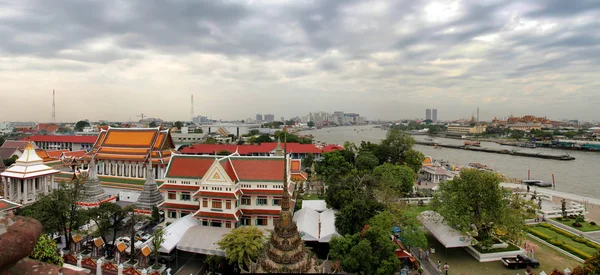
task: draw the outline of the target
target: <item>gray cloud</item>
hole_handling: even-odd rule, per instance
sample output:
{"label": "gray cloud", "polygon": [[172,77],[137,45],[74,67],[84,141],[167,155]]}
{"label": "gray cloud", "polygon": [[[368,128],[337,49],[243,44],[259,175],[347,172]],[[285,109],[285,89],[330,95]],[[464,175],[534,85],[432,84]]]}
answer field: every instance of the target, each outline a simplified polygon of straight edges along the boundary
{"label": "gray cloud", "polygon": [[[254,112],[279,112],[285,116],[299,115],[313,109],[299,103],[282,109],[272,94],[296,99],[295,92],[317,98],[297,98],[311,102],[318,98],[329,101],[317,106],[360,112],[369,117],[393,118],[423,116],[413,110],[440,105],[449,118],[469,117],[476,106],[500,112],[493,116],[533,113],[558,118],[582,114],[591,119],[592,112],[583,112],[578,103],[592,111],[589,102],[598,102],[596,69],[600,63],[600,24],[596,20],[600,14],[600,4],[596,1],[513,1],[491,0],[435,1],[337,1],[333,0],[276,2],[235,0],[125,1],[32,0],[0,4],[0,54],[1,80],[11,80],[8,90],[19,101],[18,92],[28,85],[19,85],[40,78],[62,87],[72,87],[73,93],[85,89],[133,96],[137,87],[157,97],[169,90],[174,100],[156,115],[170,120],[188,117],[177,101],[201,89],[203,102],[213,101],[204,108],[215,117],[230,119],[250,116]],[[381,103],[387,96],[396,100],[411,99],[411,106],[404,114],[373,106]],[[253,109],[232,98],[219,108],[223,95],[248,95],[261,104]],[[130,116],[127,105],[115,106],[114,119]],[[544,101],[561,106],[550,111],[544,107]],[[539,102],[528,106],[511,103],[516,97],[521,102]],[[50,79],[42,71],[56,71],[57,77]],[[106,114],[96,113],[89,116],[103,119]],[[346,102],[337,97],[355,99]],[[560,105],[561,99],[570,104]]]}

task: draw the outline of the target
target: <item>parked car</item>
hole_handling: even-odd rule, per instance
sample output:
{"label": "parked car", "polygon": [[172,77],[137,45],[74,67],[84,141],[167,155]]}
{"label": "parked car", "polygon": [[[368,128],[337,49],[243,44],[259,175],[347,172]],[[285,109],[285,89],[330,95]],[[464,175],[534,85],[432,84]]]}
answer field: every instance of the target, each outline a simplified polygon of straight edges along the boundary
{"label": "parked car", "polygon": [[136,240],[144,242],[151,238],[151,234],[145,233],[142,231],[138,231],[140,232],[137,232],[135,236],[136,236]]}
{"label": "parked car", "polygon": [[507,268],[511,268],[515,269],[531,267],[534,268],[538,268],[540,265],[539,261],[533,258],[523,255],[518,255],[515,257],[502,258],[502,262]]}
{"label": "parked car", "polygon": [[134,229],[136,231],[142,230],[143,229],[148,226],[149,222],[150,221],[144,220],[142,221],[140,221],[135,224]]}

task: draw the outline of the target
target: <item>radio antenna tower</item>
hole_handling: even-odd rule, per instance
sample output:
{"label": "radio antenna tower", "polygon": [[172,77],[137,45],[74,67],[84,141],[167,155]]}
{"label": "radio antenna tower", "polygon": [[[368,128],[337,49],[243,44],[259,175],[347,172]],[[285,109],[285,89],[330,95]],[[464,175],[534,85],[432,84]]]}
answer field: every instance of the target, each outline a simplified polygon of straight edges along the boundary
{"label": "radio antenna tower", "polygon": [[191,95],[191,119],[192,123],[194,119],[194,98],[192,93]]}
{"label": "radio antenna tower", "polygon": [[55,106],[55,92],[53,89],[53,95],[52,112],[52,122],[55,123],[56,123],[56,119]]}

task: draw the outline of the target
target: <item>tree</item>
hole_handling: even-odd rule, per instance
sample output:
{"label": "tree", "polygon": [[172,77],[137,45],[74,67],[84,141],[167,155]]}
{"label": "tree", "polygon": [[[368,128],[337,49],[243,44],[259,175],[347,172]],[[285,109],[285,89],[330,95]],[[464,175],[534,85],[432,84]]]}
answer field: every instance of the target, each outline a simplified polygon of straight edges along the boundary
{"label": "tree", "polygon": [[157,127],[157,125],[156,121],[152,121],[151,123],[150,121],[149,127]]}
{"label": "tree", "polygon": [[378,159],[373,152],[365,150],[366,151],[360,151],[356,159],[356,166],[359,171],[368,171],[372,170],[377,166],[379,165],[379,161]]}
{"label": "tree", "polygon": [[205,141],[204,143],[207,144],[217,144],[217,139],[213,137],[208,137]]}
{"label": "tree", "polygon": [[3,137],[0,137],[0,146],[2,146],[4,144],[5,140]]}
{"label": "tree", "polygon": [[425,248],[428,244],[425,231],[423,231],[420,221],[416,218],[418,214],[406,210],[395,205],[375,215],[369,220],[368,224],[373,227],[383,228],[391,232],[393,227],[396,226],[400,228],[399,238],[402,242],[402,243],[408,247],[420,247]]}
{"label": "tree", "polygon": [[405,196],[413,190],[414,182],[414,172],[409,167],[387,163],[377,167],[373,171],[373,175],[375,179],[377,190],[384,194],[388,195],[388,199],[395,199]]}
{"label": "tree", "polygon": [[174,124],[175,127],[179,129],[180,129],[184,126],[183,122],[179,121],[176,121]]}
{"label": "tree", "polygon": [[311,121],[310,120],[307,124],[307,126],[312,128],[313,127],[315,126],[315,123]]}
{"label": "tree", "polygon": [[444,218],[448,225],[468,235],[475,237],[484,249],[492,246],[494,238],[515,241],[524,237],[524,223],[523,216],[526,211],[525,209],[519,209],[519,197],[510,195],[510,191],[504,191],[499,184],[499,179],[496,173],[481,171],[474,169],[463,169],[458,177],[451,181],[440,183],[432,201],[432,208]]}
{"label": "tree", "polygon": [[346,176],[354,169],[354,165],[346,161],[346,160],[340,151],[335,151],[326,153],[322,155],[323,159],[317,166],[317,172],[323,179],[327,184],[337,181]]}
{"label": "tree", "polygon": [[152,217],[152,223],[154,224],[158,224],[160,221],[160,215],[158,207],[155,205],[153,205],[152,210],[151,219]]}
{"label": "tree", "polygon": [[[154,267],[156,269],[160,268],[159,261],[159,250],[162,244],[164,243],[165,239],[165,231],[161,228],[157,228],[152,234],[152,238],[150,242],[151,248],[155,258]],[[132,239],[132,247],[134,241]]]}
{"label": "tree", "polygon": [[305,169],[308,170],[311,168],[314,162],[314,154],[310,153],[306,155],[306,156],[302,161],[302,163]]}
{"label": "tree", "polygon": [[336,215],[335,224],[336,228],[341,235],[352,234],[359,232],[369,220],[379,212],[383,210],[383,204],[376,201],[368,191],[363,191],[362,193],[360,192],[355,192],[352,200],[346,202],[344,205]]}
{"label": "tree", "polygon": [[383,159],[388,162],[395,164],[403,164],[406,157],[405,152],[411,149],[415,142],[414,138],[408,134],[396,129],[392,129],[386,134],[386,139],[382,140],[381,144],[380,159],[384,158]]}
{"label": "tree", "polygon": [[296,124],[297,123],[293,120],[289,120],[285,122],[286,126],[292,126]]}
{"label": "tree", "polygon": [[8,167],[13,164],[15,163],[18,158],[17,154],[10,157],[10,158],[2,160],[5,166]]}
{"label": "tree", "polygon": [[62,266],[64,262],[62,258],[58,252],[59,248],[56,242],[47,235],[43,233],[39,238],[33,250],[29,256],[29,258],[53,265]]}
{"label": "tree", "polygon": [[232,153],[226,150],[222,150],[218,152],[217,151],[217,155],[226,156],[226,155],[230,155]]}
{"label": "tree", "polygon": [[221,249],[225,251],[226,257],[231,265],[235,263],[242,269],[246,266],[246,267],[250,266],[250,261],[256,261],[261,252],[266,241],[266,238],[261,230],[254,226],[246,226],[242,227],[236,228],[225,234],[221,240],[217,244]]}
{"label": "tree", "polygon": [[572,271],[571,275],[593,275],[600,274],[600,251],[597,251],[592,257],[584,261],[583,265],[578,266]]}
{"label": "tree", "polygon": [[510,134],[511,137],[516,139],[519,140],[525,136],[525,133],[523,131],[519,130],[512,130]]}
{"label": "tree", "polygon": [[80,121],[78,121],[75,126],[75,131],[82,132],[85,127],[89,127],[90,126],[89,122],[82,120]]}
{"label": "tree", "polygon": [[425,159],[425,156],[419,151],[412,149],[410,149],[405,152],[404,160],[403,164],[411,168],[415,175],[418,174],[422,167],[422,164]]}
{"label": "tree", "polygon": [[356,233],[352,235],[338,236],[333,237],[330,242],[330,254],[332,259],[340,262],[341,267],[345,272],[363,274],[394,274],[397,270],[400,264],[394,253],[397,246],[393,243],[389,237],[389,230],[372,226],[362,233]]}
{"label": "tree", "polygon": [[259,144],[265,142],[272,142],[272,141],[271,137],[267,134],[261,134],[261,135],[255,138],[254,142]]}
{"label": "tree", "polygon": [[109,202],[104,202],[97,207],[91,208],[87,210],[88,217],[95,222],[98,228],[98,232],[101,238],[107,243],[106,236],[108,234],[109,230],[113,229],[113,238],[112,243],[114,244],[118,230],[121,229],[121,222],[126,217],[121,206],[117,204]]}
{"label": "tree", "polygon": [[252,136],[259,135],[260,133],[260,131],[256,129],[253,129],[249,131],[248,136]]}
{"label": "tree", "polygon": [[430,119],[427,119],[422,122],[428,125],[434,122]]}

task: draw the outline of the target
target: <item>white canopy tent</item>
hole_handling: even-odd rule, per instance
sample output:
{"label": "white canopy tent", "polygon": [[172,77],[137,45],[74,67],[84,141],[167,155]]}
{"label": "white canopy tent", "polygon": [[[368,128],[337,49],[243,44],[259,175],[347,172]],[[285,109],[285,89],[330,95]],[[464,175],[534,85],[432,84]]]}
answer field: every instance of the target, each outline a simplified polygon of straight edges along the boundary
{"label": "white canopy tent", "polygon": [[213,227],[197,225],[187,230],[177,246],[178,249],[184,251],[202,254],[211,255],[225,256],[225,252],[218,247],[217,242],[221,240],[225,234],[233,230],[229,228]]}
{"label": "white canopy tent", "polygon": [[295,213],[294,214],[293,219],[296,223],[299,231],[304,241],[319,241],[319,224],[320,214],[316,211],[310,208],[303,208]]}
{"label": "white canopy tent", "polygon": [[320,217],[320,227],[319,242],[324,243],[329,243],[329,242],[333,236],[340,236],[335,227],[335,215],[336,211],[332,209],[328,209],[320,213],[319,219]]}
{"label": "white canopy tent", "polygon": [[303,200],[302,203],[302,209],[309,208],[314,210],[318,212],[322,212],[326,210],[327,208],[325,200]]}
{"label": "white canopy tent", "polygon": [[426,229],[432,233],[441,244],[448,248],[463,247],[470,246],[473,239],[470,237],[463,234],[459,231],[449,226],[444,222],[443,217],[439,213],[432,211],[423,211],[418,217]]}
{"label": "white canopy tent", "polygon": [[[171,224],[164,229],[165,233],[165,239],[163,243],[159,249],[159,252],[164,253],[169,253],[175,248],[182,238],[188,229],[199,224],[197,220],[193,215],[188,215],[184,217],[176,220]],[[151,238],[144,243],[150,246]]]}

